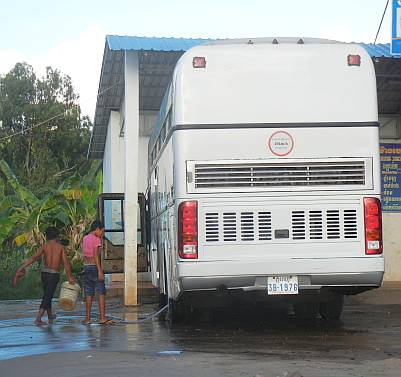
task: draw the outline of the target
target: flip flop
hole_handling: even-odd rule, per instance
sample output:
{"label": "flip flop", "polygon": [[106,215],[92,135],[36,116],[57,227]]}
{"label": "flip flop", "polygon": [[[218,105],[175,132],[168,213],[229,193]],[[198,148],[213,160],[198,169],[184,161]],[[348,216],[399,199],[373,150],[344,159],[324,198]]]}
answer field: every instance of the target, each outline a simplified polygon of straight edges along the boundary
{"label": "flip flop", "polygon": [[99,321],[98,324],[103,325],[113,325],[117,323],[117,322],[110,319],[108,319],[104,321]]}
{"label": "flip flop", "polygon": [[92,323],[89,321],[83,320],[81,323],[84,325],[89,325]]}
{"label": "flip flop", "polygon": [[47,325],[47,322],[35,320],[34,323],[34,324],[38,326]]}

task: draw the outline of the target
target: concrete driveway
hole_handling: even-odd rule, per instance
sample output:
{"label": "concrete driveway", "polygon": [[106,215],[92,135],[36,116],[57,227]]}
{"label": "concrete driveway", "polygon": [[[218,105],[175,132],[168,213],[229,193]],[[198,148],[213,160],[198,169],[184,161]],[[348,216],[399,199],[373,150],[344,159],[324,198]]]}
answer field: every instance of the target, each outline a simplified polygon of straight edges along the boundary
{"label": "concrete driveway", "polygon": [[[243,307],[217,313],[215,320],[206,323],[194,321],[182,324],[172,329],[168,328],[162,320],[153,320],[141,323],[109,326],[99,325],[83,326],[78,311],[72,315],[59,315],[54,325],[39,327],[32,325],[38,302],[2,302],[0,306],[0,376],[75,376],[238,376],[281,376],[286,377],[313,376],[401,376],[401,287],[397,285],[388,285],[384,288],[347,298],[342,321],[326,322],[320,319],[310,322],[298,322],[291,313],[277,308],[271,308],[262,312]],[[115,301],[109,303],[108,313],[118,317],[134,320],[153,312],[156,308],[155,304],[143,304],[140,308],[126,310]]]}

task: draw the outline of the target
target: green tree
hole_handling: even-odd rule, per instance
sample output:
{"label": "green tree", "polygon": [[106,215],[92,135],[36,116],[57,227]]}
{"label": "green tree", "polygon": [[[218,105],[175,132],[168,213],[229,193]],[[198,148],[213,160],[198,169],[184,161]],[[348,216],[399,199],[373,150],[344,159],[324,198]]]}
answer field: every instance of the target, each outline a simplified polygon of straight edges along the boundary
{"label": "green tree", "polygon": [[[25,63],[17,63],[11,71],[0,79],[0,159],[4,159],[19,178],[20,182],[30,190],[37,194],[49,187],[56,188],[62,180],[71,175],[78,170],[88,168],[86,161],[86,152],[89,141],[91,123],[88,117],[82,117],[78,101],[78,96],[75,92],[70,77],[48,67],[44,77],[38,78],[31,66]],[[20,133],[10,138],[6,136]]]}

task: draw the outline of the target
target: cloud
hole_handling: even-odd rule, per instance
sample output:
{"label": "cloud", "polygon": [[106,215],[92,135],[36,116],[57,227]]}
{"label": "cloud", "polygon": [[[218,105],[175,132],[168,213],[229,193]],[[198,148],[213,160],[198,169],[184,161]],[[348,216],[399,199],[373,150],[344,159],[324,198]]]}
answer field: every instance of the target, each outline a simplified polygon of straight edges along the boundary
{"label": "cloud", "polygon": [[94,26],[87,29],[76,38],[64,41],[40,55],[30,56],[25,56],[21,53],[17,51],[0,51],[0,73],[6,73],[13,67],[16,62],[25,61],[33,66],[36,73],[40,76],[44,74],[47,66],[58,69],[63,73],[71,77],[75,90],[80,96],[80,101],[83,115],[88,115],[93,119],[94,114],[103,53],[106,33],[97,26]]}
{"label": "cloud", "polygon": [[24,61],[26,60],[23,54],[17,51],[13,50],[0,50],[0,74],[3,74],[8,72],[14,67],[15,63],[19,62]]}
{"label": "cloud", "polygon": [[54,68],[58,68],[64,73],[69,75],[72,79],[74,87],[80,96],[80,102],[83,113],[88,115],[93,119],[96,102],[96,97],[100,75],[105,38],[105,33],[98,27],[91,27],[81,34],[76,40],[66,41],[53,48],[44,56],[33,60],[34,68],[45,67],[50,65]]}

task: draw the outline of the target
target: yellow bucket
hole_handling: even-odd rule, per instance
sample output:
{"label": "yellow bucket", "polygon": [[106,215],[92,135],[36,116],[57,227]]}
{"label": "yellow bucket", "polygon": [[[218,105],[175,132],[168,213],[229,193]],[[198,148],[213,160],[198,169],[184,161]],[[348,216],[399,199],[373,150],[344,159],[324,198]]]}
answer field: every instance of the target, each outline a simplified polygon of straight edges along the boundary
{"label": "yellow bucket", "polygon": [[73,285],[68,282],[65,282],[61,284],[61,287],[59,301],[59,307],[64,310],[74,310],[76,305],[76,301],[79,293],[80,291],[80,287],[77,283],[73,284]]}

